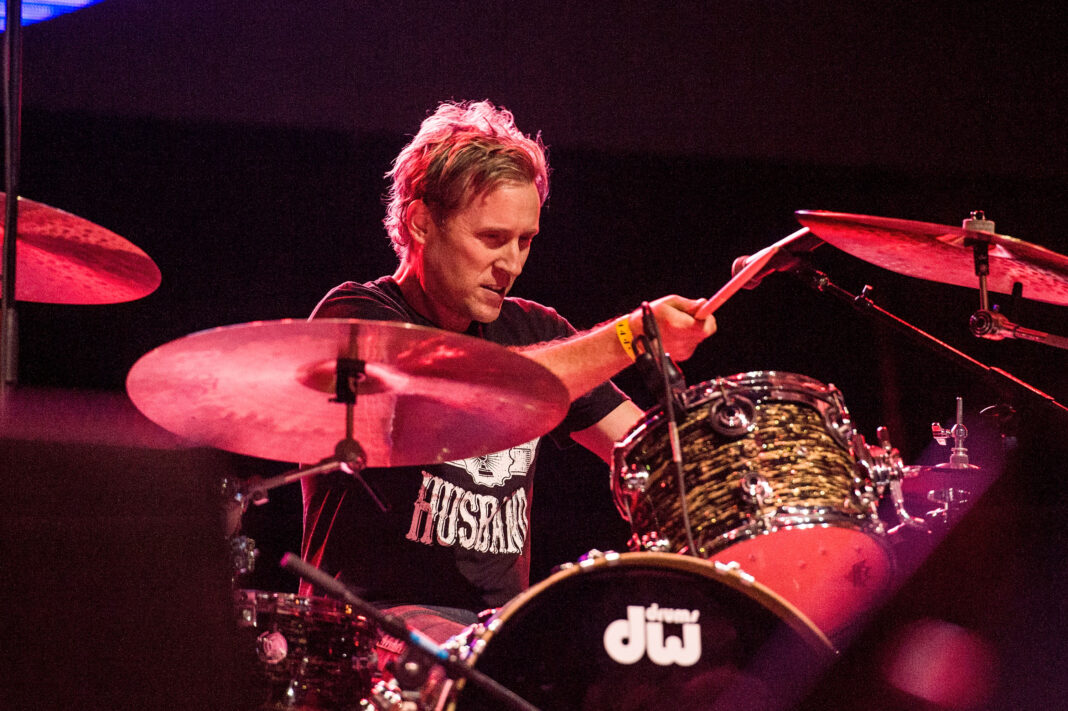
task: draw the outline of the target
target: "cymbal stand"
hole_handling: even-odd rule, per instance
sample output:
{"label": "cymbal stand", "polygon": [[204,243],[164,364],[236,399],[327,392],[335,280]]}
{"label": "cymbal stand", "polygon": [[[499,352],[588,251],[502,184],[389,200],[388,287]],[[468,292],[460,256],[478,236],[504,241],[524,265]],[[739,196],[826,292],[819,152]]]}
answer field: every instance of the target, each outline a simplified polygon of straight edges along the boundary
{"label": "cymbal stand", "polygon": [[[957,397],[956,422],[949,430],[944,429],[938,422],[932,423],[932,436],[938,444],[945,446],[951,438],[953,442],[949,461],[933,466],[941,472],[966,473],[979,473],[980,467],[970,464],[967,450],[964,446],[964,441],[969,434],[963,422],[963,402],[961,397]],[[928,519],[939,519],[947,525],[953,522],[953,518],[962,511],[962,507],[967,504],[971,495],[970,491],[953,487],[950,482],[944,488],[928,491],[928,500],[939,505],[925,514]]]}
{"label": "cymbal stand", "polygon": [[22,0],[6,0],[6,29],[4,33],[4,104],[5,190],[7,195],[0,281],[2,285],[2,297],[0,301],[0,396],[17,381],[18,345],[17,313],[15,306],[18,221],[19,168],[20,162],[22,73]]}
{"label": "cymbal stand", "polygon": [[268,501],[267,492],[271,489],[298,481],[310,476],[340,472],[351,476],[360,483],[378,508],[386,513],[391,507],[360,473],[366,468],[366,453],[354,436],[354,412],[357,394],[357,384],[364,376],[365,362],[359,359],[339,357],[336,363],[336,397],[330,400],[345,405],[345,437],[337,443],[333,457],[325,459],[313,466],[294,469],[264,480],[255,475],[236,487],[234,499],[244,510],[250,502],[260,506]]}
{"label": "cymbal stand", "polygon": [[[394,615],[387,614],[357,596],[344,584],[291,553],[286,553],[281,560],[281,567],[317,585],[328,593],[349,603],[387,635],[403,641],[416,654],[407,656],[408,664],[415,665],[417,656],[424,663],[440,665],[451,678],[464,677],[467,682],[478,687],[493,699],[496,708],[513,709],[520,711],[539,711],[536,707],[474,667],[467,664],[416,630],[411,629],[403,619]],[[404,670],[416,678],[420,675],[413,668]]]}
{"label": "cymbal stand", "polygon": [[[969,317],[969,328],[975,336],[991,340],[1018,339],[1031,341],[1063,349],[1068,349],[1068,337],[1059,336],[1017,325],[995,308],[990,307],[988,290],[989,262],[989,241],[983,233],[994,233],[995,223],[986,219],[983,211],[972,211],[969,219],[964,220],[962,225],[965,230],[976,232],[976,236],[965,238],[965,245],[972,246],[975,269],[979,285],[980,308]],[[1013,289],[1013,300],[1018,299],[1022,294],[1022,284],[1015,282]]]}
{"label": "cymbal stand", "polygon": [[1003,392],[1014,393],[1027,398],[1034,402],[1040,402],[1064,416],[1068,416],[1068,407],[1060,403],[1052,396],[999,368],[987,365],[956,349],[923,330],[878,306],[869,298],[872,288],[866,284],[860,294],[853,294],[832,282],[827,275],[802,262],[792,271],[806,284],[819,292],[828,294],[851,305],[854,309],[896,330],[920,345],[977,374],[986,382]]}

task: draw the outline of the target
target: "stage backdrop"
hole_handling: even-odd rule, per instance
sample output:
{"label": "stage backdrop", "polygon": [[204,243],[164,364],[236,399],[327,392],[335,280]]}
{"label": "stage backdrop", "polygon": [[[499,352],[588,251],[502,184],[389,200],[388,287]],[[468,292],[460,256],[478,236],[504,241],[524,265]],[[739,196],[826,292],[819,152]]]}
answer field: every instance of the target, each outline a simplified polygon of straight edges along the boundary
{"label": "stage backdrop", "polygon": [[[956,225],[978,208],[1004,233],[1068,254],[1063,42],[1052,4],[1006,13],[998,3],[959,9],[827,2],[706,4],[529,3],[317,2],[294,12],[292,2],[111,0],[26,30],[21,194],[101,224],[147,251],[164,276],[157,292],[130,304],[87,307],[21,303],[21,386],[122,397],[126,373],[144,352],[198,330],[262,319],[304,318],[330,286],[390,273],[396,262],[380,224],[389,162],[439,99],[490,98],[515,110],[522,129],[543,132],[553,168],[552,189],[529,262],[513,293],[554,306],[584,329],[667,293],[708,297],[728,279],[732,262],[796,231],[795,209],[823,209]],[[930,422],[951,423],[957,395],[963,397],[974,462],[999,478],[810,698],[811,708],[915,708],[916,700],[893,691],[882,675],[904,628],[925,617],[958,625],[992,646],[996,663],[986,709],[1033,708],[1060,694],[1056,660],[1065,658],[1065,422],[1050,415],[1036,398],[1008,392],[785,274],[733,298],[718,314],[719,333],[682,366],[689,384],[752,370],[794,371],[840,387],[857,429],[870,440],[884,424],[908,463],[935,463],[949,455],[930,440]],[[1033,343],[977,341],[966,329],[977,291],[899,276],[826,246],[812,254],[812,264],[853,293],[870,284],[875,302],[950,345],[1068,401],[1066,353]],[[629,533],[611,502],[608,468],[578,448],[559,451],[549,444],[541,454],[533,516],[535,579],[592,548],[623,550]],[[245,516],[245,529],[264,551],[257,571],[240,583],[249,589],[294,590],[296,584],[273,565],[283,552],[300,546],[300,491],[290,486]],[[1017,323],[1064,335],[1068,330],[1064,308],[1024,300],[1012,312]],[[221,469],[244,476],[277,474],[293,464],[224,454]],[[1003,439],[978,411],[1003,401],[1019,409],[1014,436]],[[616,379],[645,409],[655,404],[633,371]],[[34,477],[22,477],[17,502],[33,496]],[[126,428],[104,414],[96,426]]]}

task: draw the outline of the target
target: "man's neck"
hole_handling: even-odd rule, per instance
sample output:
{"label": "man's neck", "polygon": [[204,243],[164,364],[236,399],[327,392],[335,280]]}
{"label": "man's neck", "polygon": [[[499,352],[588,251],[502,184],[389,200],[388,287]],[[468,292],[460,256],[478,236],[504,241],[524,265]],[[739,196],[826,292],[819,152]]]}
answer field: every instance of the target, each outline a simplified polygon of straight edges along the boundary
{"label": "man's neck", "polygon": [[440,328],[461,333],[465,332],[470,326],[470,321],[461,328],[442,326],[432,306],[432,302],[423,288],[417,270],[411,265],[407,263],[402,263],[391,277],[397,283],[404,299],[412,309],[432,323]]}

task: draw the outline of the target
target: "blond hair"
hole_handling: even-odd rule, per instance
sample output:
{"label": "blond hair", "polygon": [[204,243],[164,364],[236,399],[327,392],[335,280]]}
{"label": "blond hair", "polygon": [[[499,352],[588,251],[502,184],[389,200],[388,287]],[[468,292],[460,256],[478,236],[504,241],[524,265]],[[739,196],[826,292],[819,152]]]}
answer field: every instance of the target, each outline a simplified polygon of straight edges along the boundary
{"label": "blond hair", "polygon": [[537,189],[541,203],[545,202],[549,189],[549,170],[546,158],[546,150],[539,133],[534,139],[519,131],[510,112],[487,101],[474,102],[444,102],[423,121],[419,131],[398,155],[386,177],[393,181],[388,194],[387,213],[383,221],[396,253],[402,261],[407,257],[411,238],[405,223],[405,214],[411,202],[422,199],[439,225],[451,214],[467,205],[471,198],[484,193],[505,182],[532,183]]}

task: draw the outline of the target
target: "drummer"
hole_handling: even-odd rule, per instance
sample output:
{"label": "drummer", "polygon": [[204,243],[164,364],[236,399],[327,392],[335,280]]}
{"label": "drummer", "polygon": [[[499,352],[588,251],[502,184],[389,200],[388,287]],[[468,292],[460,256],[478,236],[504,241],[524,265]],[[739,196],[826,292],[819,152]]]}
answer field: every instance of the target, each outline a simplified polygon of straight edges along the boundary
{"label": "drummer", "polygon": [[[518,131],[511,113],[488,102],[442,103],[393,162],[385,227],[400,262],[394,274],[365,283],[346,282],[330,291],[316,307],[312,318],[354,318],[408,322],[469,335],[511,347],[545,366],[565,384],[571,403],[565,420],[548,435],[561,446],[570,438],[608,462],[613,449],[643,413],[608,380],[634,361],[632,340],[643,332],[639,308],[579,334],[555,309],[508,295],[521,273],[539,230],[539,215],[550,188],[544,143]],[[365,470],[363,476],[390,508],[384,512],[353,479],[311,478],[303,480],[304,510],[303,558],[349,585],[366,599],[388,608],[440,643],[476,620],[477,611],[502,606],[528,586],[530,562],[529,527],[534,465],[542,437],[501,452],[428,466]],[[651,303],[666,352],[683,361],[717,328],[712,317],[698,321],[692,316],[704,302],[671,295]],[[301,594],[316,594],[309,583],[302,581]]]}

